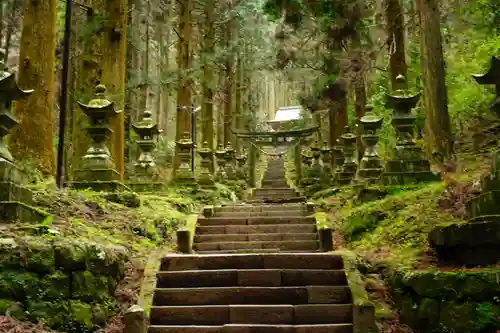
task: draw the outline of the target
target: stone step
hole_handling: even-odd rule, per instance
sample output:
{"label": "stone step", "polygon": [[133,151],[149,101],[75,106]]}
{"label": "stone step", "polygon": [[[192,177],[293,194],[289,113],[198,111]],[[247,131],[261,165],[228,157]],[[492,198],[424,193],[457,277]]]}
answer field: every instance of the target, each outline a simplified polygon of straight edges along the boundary
{"label": "stone step", "polygon": [[291,188],[286,186],[284,187],[278,187],[270,189],[271,188],[258,188],[254,189],[258,192],[261,191],[270,191],[285,192],[292,192],[297,191],[293,188]]}
{"label": "stone step", "polygon": [[259,325],[257,324],[253,325],[231,324],[233,325],[215,326],[169,326],[153,325],[148,328],[148,333],[352,333],[353,329],[352,324],[340,324],[318,325]]}
{"label": "stone step", "polygon": [[253,212],[240,212],[236,211],[232,212],[216,212],[214,217],[247,217],[270,216],[300,216],[308,214],[303,207],[294,208],[294,207],[289,209],[284,208],[280,211],[275,211]]}
{"label": "stone step", "polygon": [[201,254],[219,254],[223,253],[230,254],[239,254],[260,253],[297,253],[302,252],[309,253],[314,252],[316,251],[306,250],[302,251],[298,250],[293,251],[291,250],[281,250],[277,248],[273,249],[271,248],[267,248],[269,249],[248,249],[226,250],[210,250],[196,251],[196,253]]}
{"label": "stone step", "polygon": [[171,254],[164,257],[161,262],[160,271],[182,271],[191,270],[238,269],[334,269],[343,269],[343,260],[341,256],[327,253],[303,253],[297,254],[289,253],[283,254],[236,254],[228,256],[223,254],[201,255],[194,254],[190,255]]}
{"label": "stone step", "polygon": [[260,204],[262,205],[237,205],[219,206],[221,207],[216,206],[214,209],[215,213],[226,212],[262,212],[281,211],[285,209],[295,209],[299,210],[301,209],[305,209],[304,205],[300,204],[276,205],[266,205]]}
{"label": "stone step", "polygon": [[345,270],[320,270],[298,269],[255,269],[251,270],[243,269],[241,270],[229,269],[227,270],[203,270],[185,271],[161,272],[157,273],[157,283],[156,287],[161,288],[211,287],[252,286],[296,286],[319,285],[347,285]]}
{"label": "stone step", "polygon": [[299,203],[306,202],[306,197],[301,196],[297,196],[295,197],[284,198],[280,197],[281,198],[273,197],[268,197],[250,200],[246,201],[249,203],[255,204],[262,203],[269,204],[290,203]]}
{"label": "stone step", "polygon": [[151,324],[156,325],[214,325],[237,324],[286,324],[290,325],[295,324],[334,324],[349,323],[352,319],[352,306],[348,304],[306,305],[278,304],[279,305],[257,304],[248,305],[246,304],[236,304],[234,305],[212,305],[190,306],[152,306],[150,316]]}
{"label": "stone step", "polygon": [[[345,286],[295,286],[293,287],[210,287],[188,288],[156,288],[154,292],[153,301],[153,305],[158,306],[166,305],[170,306],[189,305],[208,305],[251,304],[282,304],[285,300],[287,304],[297,305],[336,304],[347,304],[351,302],[351,295],[349,287]],[[314,307],[319,312],[326,312],[327,307]],[[319,315],[317,320],[322,320]]]}
{"label": "stone step", "polygon": [[245,234],[278,233],[282,234],[285,233],[313,233],[317,232],[317,228],[316,224],[268,224],[262,225],[236,225],[214,226],[197,226],[196,231],[196,235],[217,234]]}
{"label": "stone step", "polygon": [[197,235],[193,238],[195,243],[210,242],[241,242],[264,241],[290,241],[317,240],[317,233],[270,233],[272,234],[264,233],[261,234],[217,234]]}
{"label": "stone step", "polygon": [[294,240],[290,241],[254,241],[232,242],[210,242],[194,243],[193,248],[196,251],[221,251],[245,249],[268,249],[291,250],[305,250],[314,251],[319,249],[319,241],[315,240],[309,240],[301,241]]}
{"label": "stone step", "polygon": [[315,224],[316,222],[314,216],[302,216],[286,216],[282,217],[274,216],[245,217],[215,217],[211,218],[199,217],[196,223],[200,226],[214,226],[237,225],[251,225],[274,224]]}

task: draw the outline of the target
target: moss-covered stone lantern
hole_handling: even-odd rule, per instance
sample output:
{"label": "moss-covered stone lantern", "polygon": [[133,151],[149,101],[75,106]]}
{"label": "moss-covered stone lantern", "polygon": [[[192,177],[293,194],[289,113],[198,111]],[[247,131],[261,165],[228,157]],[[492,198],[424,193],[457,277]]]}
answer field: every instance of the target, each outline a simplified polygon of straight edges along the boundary
{"label": "moss-covered stone lantern", "polygon": [[235,160],[235,151],[230,141],[226,144],[225,151],[225,157],[224,155],[225,163],[225,169],[227,176],[227,178],[231,180],[235,180],[236,179]]}
{"label": "moss-covered stone lantern", "polygon": [[321,157],[323,168],[322,172],[324,181],[330,182],[332,177],[332,170],[331,166],[332,158],[332,148],[330,148],[327,141],[324,141],[323,145],[321,148]]}
{"label": "moss-covered stone lantern", "polygon": [[336,183],[339,185],[349,185],[353,179],[357,171],[357,162],[356,153],[357,137],[355,134],[351,133],[350,129],[347,125],[345,128],[345,132],[340,138],[342,143],[343,151],[344,162],[341,171],[336,179]]}
{"label": "moss-covered stone lantern", "polygon": [[191,138],[191,135],[187,130],[180,139],[176,143],[179,150],[179,165],[176,171],[175,175],[174,180],[178,182],[184,182],[191,183],[195,181],[194,175],[190,165],[190,163],[192,156],[191,152],[194,147],[194,144]]}
{"label": "moss-covered stone lantern", "polygon": [[14,74],[9,72],[3,62],[0,62],[0,221],[6,221],[36,222],[41,220],[48,215],[30,206],[32,202],[32,194],[30,190],[24,186],[27,182],[26,178],[17,166],[5,140],[6,136],[9,134],[13,127],[19,124],[19,121],[15,118],[11,112],[12,102],[16,100],[21,100],[27,98],[32,94],[33,90],[23,90],[18,87]]}
{"label": "moss-covered stone lantern", "polygon": [[223,144],[219,144],[215,153],[217,167],[216,172],[216,180],[219,182],[223,182],[227,179],[227,175],[225,169],[225,158],[226,152],[224,148]]}
{"label": "moss-covered stone lantern", "polygon": [[130,190],[120,182],[121,176],[116,170],[114,161],[108,148],[107,143],[113,131],[110,126],[110,121],[118,115],[121,111],[116,111],[114,103],[105,98],[106,86],[99,84],[95,89],[95,98],[91,100],[88,104],[78,102],[79,106],[88,118],[88,125],[86,129],[88,135],[91,139],[91,143],[81,161],[80,168],[75,171],[72,186],[78,189],[83,189],[90,188],[97,191]]}
{"label": "moss-covered stone lantern", "polygon": [[362,129],[362,133],[361,138],[363,143],[364,151],[357,173],[357,182],[368,184],[372,184],[378,181],[384,170],[382,162],[378,154],[377,147],[376,148],[379,139],[377,132],[382,126],[383,117],[376,116],[369,110],[363,117],[359,119],[360,125]]}
{"label": "moss-covered stone lantern", "polygon": [[146,180],[157,179],[158,174],[154,157],[152,153],[156,147],[156,138],[163,130],[158,129],[158,125],[154,123],[151,111],[146,110],[143,115],[143,119],[139,122],[131,126],[139,137],[137,144],[140,150],[140,154],[135,166],[138,175],[141,179]]}
{"label": "moss-covered stone lantern", "polygon": [[235,157],[238,165],[237,172],[237,177],[241,180],[247,180],[247,174],[248,174],[247,170],[247,166],[246,161],[247,163],[248,155],[244,152],[243,152]]}
{"label": "moss-covered stone lantern", "polygon": [[[425,155],[421,147],[417,146],[414,137],[414,126],[416,118],[412,113],[412,109],[416,106],[420,98],[420,94],[411,95],[408,91],[402,90],[397,90],[394,95],[386,95],[387,100],[386,107],[393,109],[392,116],[392,124],[396,132],[396,146],[393,152],[393,158],[387,162],[383,179],[383,183],[387,185],[400,185],[439,180],[439,175],[430,171],[430,164]],[[405,81],[404,76],[400,75],[396,78],[400,83]]]}
{"label": "moss-covered stone lantern", "polygon": [[198,149],[198,153],[202,159],[200,164],[201,170],[198,182],[201,185],[214,185],[214,179],[213,175],[210,170],[214,153],[210,148],[208,142],[204,141],[201,149]]}

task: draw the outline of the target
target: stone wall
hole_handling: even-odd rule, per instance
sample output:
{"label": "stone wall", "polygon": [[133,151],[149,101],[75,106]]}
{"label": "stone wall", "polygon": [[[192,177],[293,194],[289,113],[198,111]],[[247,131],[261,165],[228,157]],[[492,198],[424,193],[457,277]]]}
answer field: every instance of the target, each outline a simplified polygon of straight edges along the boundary
{"label": "stone wall", "polygon": [[425,272],[397,273],[387,279],[393,293],[393,297],[400,314],[400,322],[419,332],[451,332],[460,333],[471,332],[494,333],[500,329],[500,269],[494,270],[442,272]]}
{"label": "stone wall", "polygon": [[75,240],[63,240],[29,237],[27,238],[0,238],[0,315],[6,314],[22,320],[28,320],[34,322],[44,321],[45,325],[53,329],[68,332],[89,332],[105,324],[108,318],[118,308],[113,296],[118,283],[123,277],[125,263],[128,259],[127,251],[121,247],[102,246],[97,244],[82,243]]}

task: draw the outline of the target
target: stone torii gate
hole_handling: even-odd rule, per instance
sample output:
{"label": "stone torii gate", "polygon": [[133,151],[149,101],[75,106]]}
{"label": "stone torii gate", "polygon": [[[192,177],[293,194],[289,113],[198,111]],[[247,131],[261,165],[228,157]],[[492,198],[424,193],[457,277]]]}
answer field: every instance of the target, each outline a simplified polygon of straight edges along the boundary
{"label": "stone torii gate", "polygon": [[300,129],[280,130],[283,125],[301,119],[300,110],[301,106],[293,106],[289,107],[283,107],[278,110],[273,120],[267,122],[271,128],[269,131],[244,131],[232,130],[233,134],[238,138],[247,140],[250,143],[249,164],[251,172],[250,179],[251,186],[255,186],[255,177],[254,173],[256,161],[256,147],[274,147],[275,153],[268,153],[266,155],[275,156],[281,159],[286,150],[276,152],[277,148],[287,148],[294,147],[295,166],[297,174],[297,178],[300,178],[301,172],[301,162],[300,158],[301,152],[301,143],[311,136],[311,135],[319,130],[319,126],[308,127]]}

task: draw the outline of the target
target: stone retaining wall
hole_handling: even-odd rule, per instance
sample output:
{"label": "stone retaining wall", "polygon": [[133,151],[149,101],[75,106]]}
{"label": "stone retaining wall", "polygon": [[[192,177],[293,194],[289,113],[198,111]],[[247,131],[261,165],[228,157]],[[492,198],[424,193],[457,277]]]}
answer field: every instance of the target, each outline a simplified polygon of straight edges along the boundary
{"label": "stone retaining wall", "polygon": [[0,238],[0,315],[6,314],[20,319],[35,322],[44,321],[45,325],[53,329],[69,332],[89,332],[106,323],[107,319],[117,308],[113,295],[119,282],[123,277],[125,263],[128,259],[128,254],[124,247],[103,247],[99,245],[67,240],[58,240],[29,237],[31,238]]}
{"label": "stone retaining wall", "polygon": [[389,278],[388,282],[393,291],[393,297],[400,314],[400,322],[420,332],[453,332],[457,333],[474,332],[497,332],[500,328],[500,269],[495,270],[438,272],[425,272],[397,273]]}

